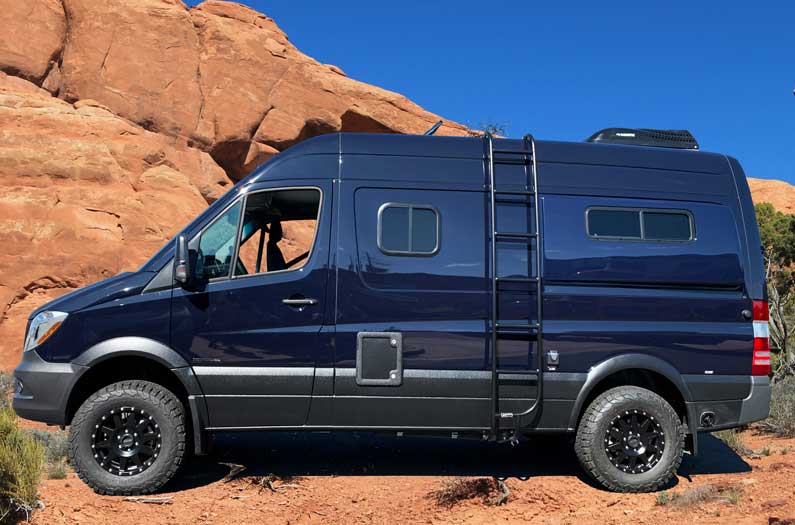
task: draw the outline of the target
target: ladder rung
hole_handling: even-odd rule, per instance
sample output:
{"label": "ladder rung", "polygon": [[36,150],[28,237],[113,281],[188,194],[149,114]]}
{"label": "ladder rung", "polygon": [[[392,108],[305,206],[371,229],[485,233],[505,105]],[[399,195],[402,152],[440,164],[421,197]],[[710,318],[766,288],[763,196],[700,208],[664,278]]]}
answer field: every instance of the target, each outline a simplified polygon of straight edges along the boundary
{"label": "ladder rung", "polygon": [[500,323],[496,323],[495,329],[499,330],[503,329],[508,330],[537,330],[541,327],[538,323],[522,324]]}
{"label": "ladder rung", "polygon": [[533,239],[537,237],[537,233],[510,232],[495,232],[495,236],[499,238],[500,237],[517,238],[529,239]]}
{"label": "ladder rung", "polygon": [[516,190],[518,191],[506,190],[495,190],[494,193],[496,195],[514,195],[531,196],[535,195],[535,191],[522,191]]}
{"label": "ladder rung", "polygon": [[493,164],[514,165],[528,165],[531,163],[531,159],[508,159],[502,158],[504,159],[492,159]]}
{"label": "ladder rung", "polygon": [[496,277],[496,281],[501,282],[526,283],[536,283],[541,280],[537,277]]}
{"label": "ladder rung", "polygon": [[491,151],[495,154],[513,154],[532,155],[532,151],[527,149],[519,150],[504,149],[500,148],[502,149],[494,149]]}

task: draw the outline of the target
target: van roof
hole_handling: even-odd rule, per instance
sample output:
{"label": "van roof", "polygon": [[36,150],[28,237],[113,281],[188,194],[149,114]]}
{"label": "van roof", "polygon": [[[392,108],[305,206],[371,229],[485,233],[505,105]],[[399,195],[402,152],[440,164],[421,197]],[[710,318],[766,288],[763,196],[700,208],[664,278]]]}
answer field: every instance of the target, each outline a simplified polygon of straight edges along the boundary
{"label": "van roof", "polygon": [[[581,142],[571,142],[536,140],[536,162],[545,163],[576,164],[648,168],[686,172],[726,174],[729,168],[725,155],[694,150]],[[482,159],[484,152],[483,138],[387,134],[351,133],[332,133],[318,136],[301,142],[289,148],[274,158],[275,164],[296,156],[325,154],[399,156]],[[521,140],[497,138],[494,146],[508,148],[521,149]],[[269,162],[256,169],[249,177],[249,181],[257,178],[273,163]]]}

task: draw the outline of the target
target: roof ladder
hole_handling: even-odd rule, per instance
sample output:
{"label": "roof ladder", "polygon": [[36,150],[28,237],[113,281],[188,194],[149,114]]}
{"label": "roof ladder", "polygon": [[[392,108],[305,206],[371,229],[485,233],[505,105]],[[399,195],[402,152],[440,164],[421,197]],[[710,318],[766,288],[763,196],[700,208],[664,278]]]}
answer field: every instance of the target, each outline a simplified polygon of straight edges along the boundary
{"label": "roof ladder", "polygon": [[[484,136],[484,153],[490,192],[490,236],[489,240],[492,293],[490,346],[491,350],[491,440],[515,440],[520,417],[528,416],[536,413],[541,405],[542,396],[543,356],[543,285],[541,277],[542,257],[541,251],[542,243],[539,208],[538,181],[534,139],[530,134],[523,136],[521,149],[495,148],[495,138],[487,132]],[[516,337],[527,334],[530,344],[535,340],[535,369],[519,371],[536,382],[536,395],[531,407],[519,413],[508,413],[500,411],[500,376],[516,375],[517,370],[501,370],[499,366],[499,341],[506,336]],[[536,302],[535,322],[530,321],[523,323],[501,321],[499,308],[501,287],[504,283],[525,284],[531,288],[530,293],[534,293]],[[498,257],[500,245],[505,243],[522,243],[528,246],[528,265],[527,276],[517,277],[502,277],[498,275]],[[528,207],[527,231],[519,232],[497,231],[497,212],[499,203],[522,204]],[[524,189],[503,189],[498,186],[497,168],[501,165],[522,165],[524,174]]]}

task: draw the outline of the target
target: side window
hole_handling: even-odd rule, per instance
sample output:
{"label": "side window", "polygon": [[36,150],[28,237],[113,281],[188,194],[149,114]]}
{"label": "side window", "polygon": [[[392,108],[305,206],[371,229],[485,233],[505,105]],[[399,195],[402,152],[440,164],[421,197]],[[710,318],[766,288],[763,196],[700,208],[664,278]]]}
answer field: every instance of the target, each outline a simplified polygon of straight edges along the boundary
{"label": "side window", "polygon": [[199,242],[199,251],[197,264],[201,266],[196,270],[202,272],[207,279],[211,279],[229,276],[232,260],[234,256],[235,244],[242,205],[239,200],[210,225],[201,235]]}
{"label": "side window", "polygon": [[670,240],[687,241],[693,238],[691,219],[690,215],[685,213],[664,213],[648,211],[643,211],[644,238],[651,240]]}
{"label": "side window", "polygon": [[390,255],[427,256],[436,254],[439,249],[439,219],[438,212],[433,207],[422,205],[388,203],[381,206],[378,213],[378,247],[384,253]]}
{"label": "side window", "polygon": [[297,269],[305,265],[311,254],[319,216],[321,194],[318,189],[289,189],[252,193],[246,198],[245,211],[241,230],[240,245],[234,275],[239,276]]}
{"label": "side window", "polygon": [[587,213],[588,223],[588,232],[590,236],[595,237],[610,238],[641,239],[641,227],[640,214],[639,210],[590,209]]}
{"label": "side window", "polygon": [[587,210],[587,232],[590,237],[600,239],[633,240],[666,241],[688,241],[694,239],[694,228],[691,214],[683,211],[672,211],[656,209],[592,208]]}

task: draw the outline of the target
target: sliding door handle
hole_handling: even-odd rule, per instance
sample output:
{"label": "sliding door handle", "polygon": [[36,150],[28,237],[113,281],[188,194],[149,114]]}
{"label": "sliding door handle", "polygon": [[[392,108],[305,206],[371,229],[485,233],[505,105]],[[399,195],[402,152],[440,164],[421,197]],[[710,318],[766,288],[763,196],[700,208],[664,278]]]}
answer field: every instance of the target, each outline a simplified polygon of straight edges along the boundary
{"label": "sliding door handle", "polygon": [[282,303],[289,306],[299,306],[316,305],[318,302],[318,300],[313,298],[287,298],[282,300]]}

